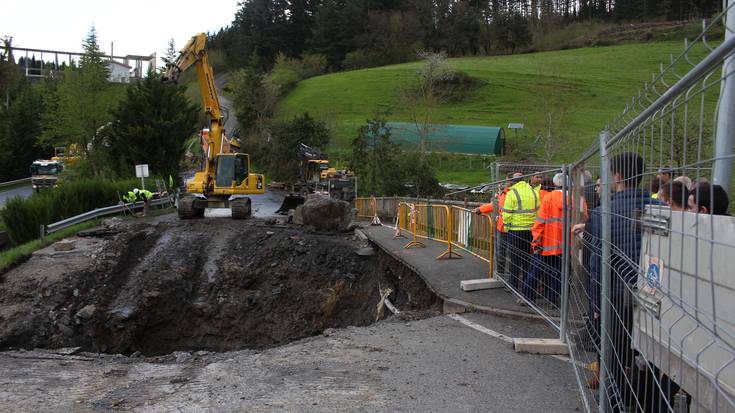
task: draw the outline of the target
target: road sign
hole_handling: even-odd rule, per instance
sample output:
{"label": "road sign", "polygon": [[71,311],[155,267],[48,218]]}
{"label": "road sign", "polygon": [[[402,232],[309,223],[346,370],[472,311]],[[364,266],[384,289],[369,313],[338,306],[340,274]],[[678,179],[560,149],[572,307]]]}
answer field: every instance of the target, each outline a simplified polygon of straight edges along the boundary
{"label": "road sign", "polygon": [[145,189],[144,182],[144,178],[149,176],[149,172],[148,165],[146,164],[141,164],[139,165],[135,165],[136,174],[136,178],[137,177],[141,179],[141,185],[142,189]]}
{"label": "road sign", "polygon": [[146,164],[143,164],[139,165],[135,165],[136,175],[136,177],[140,178],[144,178],[149,176],[149,172],[148,165]]}
{"label": "road sign", "polygon": [[509,123],[508,125],[508,129],[522,129],[524,128],[524,124],[520,123]]}

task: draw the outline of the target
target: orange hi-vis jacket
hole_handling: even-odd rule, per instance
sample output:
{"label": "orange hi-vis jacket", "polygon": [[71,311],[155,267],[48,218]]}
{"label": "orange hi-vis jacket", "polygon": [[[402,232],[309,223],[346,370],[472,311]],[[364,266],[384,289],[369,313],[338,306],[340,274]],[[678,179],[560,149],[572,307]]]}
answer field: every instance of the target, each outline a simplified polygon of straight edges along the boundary
{"label": "orange hi-vis jacket", "polygon": [[[554,190],[546,195],[542,201],[536,219],[532,228],[532,248],[544,256],[558,255],[562,254],[563,240],[563,194],[561,190]],[[587,205],[583,198],[580,201],[580,208],[585,217],[587,214]],[[566,206],[571,213],[572,207],[569,199]],[[568,239],[571,241],[571,234]]]}
{"label": "orange hi-vis jacket", "polygon": [[541,189],[537,192],[539,192],[539,198],[541,202],[542,202],[546,195],[552,192],[545,189]]}
{"label": "orange hi-vis jacket", "polygon": [[[498,216],[496,226],[497,230],[501,232],[505,232],[502,215],[507,191],[505,191],[497,196],[498,200]],[[480,212],[483,214],[488,214],[492,213],[494,208],[492,203],[487,203],[480,206]]]}

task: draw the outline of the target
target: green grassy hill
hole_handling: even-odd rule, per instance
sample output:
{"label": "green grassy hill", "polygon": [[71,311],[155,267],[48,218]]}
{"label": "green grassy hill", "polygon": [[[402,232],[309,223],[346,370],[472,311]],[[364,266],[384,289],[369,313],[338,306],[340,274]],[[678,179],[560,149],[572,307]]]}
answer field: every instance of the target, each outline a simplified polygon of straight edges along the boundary
{"label": "green grassy hill", "polygon": [[[484,82],[459,102],[441,104],[433,113],[434,123],[504,126],[512,122],[526,123],[526,127],[517,139],[530,139],[545,128],[546,113],[554,107],[557,120],[564,126],[558,135],[560,143],[553,158],[557,160],[572,160],[596,138],[601,128],[623,109],[632,96],[670,54],[679,55],[683,42],[674,41],[589,48],[506,56],[449,59],[450,66]],[[392,120],[411,121],[412,112],[406,98],[416,81],[421,62],[402,64],[326,75],[304,80],[279,103],[276,116],[282,119],[307,111],[327,121],[337,134],[330,150],[343,158],[358,128],[377,111],[390,111]],[[508,137],[511,144],[515,137],[511,132]]]}

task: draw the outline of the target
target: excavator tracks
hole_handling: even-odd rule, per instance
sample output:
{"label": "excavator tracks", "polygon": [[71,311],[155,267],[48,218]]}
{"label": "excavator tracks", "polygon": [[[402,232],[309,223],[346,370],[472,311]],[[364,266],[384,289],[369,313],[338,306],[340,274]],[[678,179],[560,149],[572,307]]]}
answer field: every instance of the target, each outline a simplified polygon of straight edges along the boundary
{"label": "excavator tracks", "polygon": [[196,198],[191,196],[186,196],[179,199],[178,214],[179,218],[183,219],[187,219],[200,218],[204,216],[204,209],[195,207],[194,203],[195,203]]}
{"label": "excavator tracks", "polygon": [[230,206],[232,214],[232,219],[246,219],[250,217],[252,211],[250,198],[241,198],[230,201]]}

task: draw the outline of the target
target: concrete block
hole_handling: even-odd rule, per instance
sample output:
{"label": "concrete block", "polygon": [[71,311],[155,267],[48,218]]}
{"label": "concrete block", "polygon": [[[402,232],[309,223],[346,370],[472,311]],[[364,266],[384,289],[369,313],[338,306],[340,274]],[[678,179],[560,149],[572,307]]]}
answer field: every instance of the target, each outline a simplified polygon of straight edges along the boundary
{"label": "concrete block", "polygon": [[489,278],[485,279],[464,280],[460,282],[460,286],[463,291],[474,291],[479,290],[500,288],[504,287],[504,283],[498,279],[490,279]]}
{"label": "concrete block", "polygon": [[568,348],[567,344],[558,339],[528,338],[513,338],[515,352],[524,353],[558,355],[565,355],[569,354]]}

